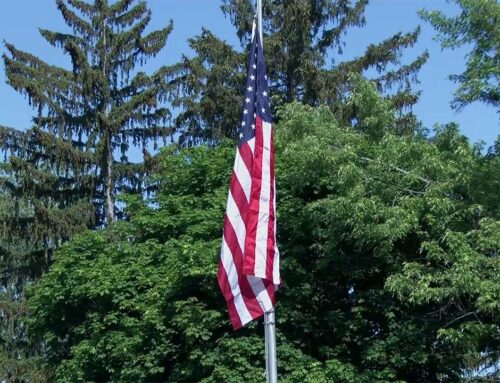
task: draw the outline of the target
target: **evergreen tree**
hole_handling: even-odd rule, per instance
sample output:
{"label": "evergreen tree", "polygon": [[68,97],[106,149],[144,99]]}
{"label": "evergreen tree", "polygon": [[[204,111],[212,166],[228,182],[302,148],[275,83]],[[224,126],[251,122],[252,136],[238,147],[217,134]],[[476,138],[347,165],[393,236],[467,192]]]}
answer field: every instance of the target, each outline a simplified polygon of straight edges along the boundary
{"label": "evergreen tree", "polygon": [[[308,1],[298,0],[286,1],[263,1],[263,18],[264,46],[274,107],[295,100],[311,105],[328,105],[342,122],[351,123],[357,116],[357,109],[346,103],[352,88],[352,78],[371,69],[378,74],[375,79],[379,91],[386,95],[398,112],[400,121],[397,125],[401,133],[413,133],[418,126],[415,116],[409,112],[418,99],[418,93],[412,91],[411,86],[416,80],[416,75],[428,57],[426,51],[409,64],[401,64],[400,60],[403,50],[414,45],[419,35],[419,29],[406,33],[399,33],[377,44],[371,44],[361,56],[349,61],[340,61],[347,41],[344,37],[350,28],[364,26],[364,13],[367,1],[334,0]],[[186,111],[178,117],[178,126],[183,127],[185,135],[210,139],[234,135],[243,87],[243,76],[246,54],[240,54],[208,31],[204,29],[200,36],[190,40],[190,47],[197,53],[192,59],[184,58],[177,68],[180,74],[178,85],[179,93],[177,101]],[[254,0],[223,0],[222,11],[231,19],[244,49],[248,45],[254,13]]]}
{"label": "evergreen tree", "polygon": [[87,174],[93,167],[91,159],[87,154],[75,149],[70,143],[55,139],[48,133],[36,128],[25,132],[21,132],[0,126],[0,149],[9,156],[7,161],[0,164],[0,224],[0,263],[2,271],[0,296],[1,314],[0,378],[10,381],[25,381],[34,382],[43,381],[43,371],[37,368],[37,345],[29,344],[26,337],[25,326],[26,306],[23,292],[26,285],[37,279],[50,263],[53,250],[76,233],[94,226],[94,209],[92,203],[92,191]]}
{"label": "evergreen tree", "polygon": [[222,137],[234,137],[239,120],[245,75],[245,53],[238,53],[227,43],[219,39],[208,30],[203,28],[201,35],[188,40],[189,47],[196,52],[196,56],[192,58],[184,56],[179,64],[172,67],[175,78],[171,81],[176,90],[173,104],[182,109],[175,119],[175,125],[178,130],[180,144],[190,145],[202,142],[216,142]]}
{"label": "evergreen tree", "polygon": [[145,165],[131,163],[127,156],[129,145],[145,145],[162,137],[166,139],[172,130],[168,127],[170,113],[165,105],[169,87],[165,79],[168,68],[162,67],[150,76],[138,70],[140,66],[162,49],[172,28],[172,21],[162,29],[146,34],[145,30],[152,17],[145,1],[128,0],[106,1],[56,0],[57,7],[71,32],[65,33],[40,29],[41,36],[49,43],[69,56],[71,69],[50,65],[39,58],[8,43],[3,57],[8,85],[27,97],[36,114],[33,118],[34,127],[24,133],[5,127],[0,127],[0,148],[5,156],[0,171],[0,196],[3,209],[0,213],[0,254],[2,266],[1,317],[2,322],[0,380],[35,381],[32,372],[36,357],[32,358],[36,347],[28,344],[25,335],[25,320],[24,287],[37,279],[50,263],[52,251],[80,231],[110,223],[118,217],[113,195],[120,190],[141,191]]}
{"label": "evergreen tree", "polygon": [[[136,66],[155,56],[165,45],[168,36],[172,29],[172,23],[160,30],[144,35],[144,31],[151,19],[151,13],[144,1],[120,0],[109,4],[107,0],[95,0],[92,4],[79,0],[56,0],[57,6],[66,23],[72,30],[72,35],[41,29],[41,36],[52,45],[60,48],[71,57],[72,70],[48,65],[38,58],[7,43],[6,47],[9,53],[3,56],[9,85],[29,98],[30,104],[37,112],[34,122],[38,129],[51,134],[46,138],[46,145],[56,145],[55,141],[60,140],[71,144],[73,148],[93,158],[93,177],[89,177],[93,191],[92,198],[97,201],[97,224],[115,220],[114,194],[118,187],[137,186],[137,180],[133,175],[137,169],[128,162],[127,153],[130,144],[144,144],[150,139],[169,136],[171,130],[167,125],[170,115],[169,109],[160,105],[168,96],[168,85],[164,78],[168,70],[164,66],[151,75],[136,71]],[[120,164],[114,159],[114,150],[121,151]]]}
{"label": "evergreen tree", "polygon": [[68,239],[76,232],[86,228],[95,226],[95,216],[92,201],[95,185],[92,176],[95,166],[92,153],[82,151],[74,147],[71,142],[59,139],[39,128],[35,128],[22,132],[10,128],[0,127],[0,148],[5,154],[7,161],[1,164],[0,190],[8,207],[2,211],[2,246],[18,246],[20,240],[25,242],[24,246],[32,251],[43,251],[43,257],[49,264],[52,249]]}

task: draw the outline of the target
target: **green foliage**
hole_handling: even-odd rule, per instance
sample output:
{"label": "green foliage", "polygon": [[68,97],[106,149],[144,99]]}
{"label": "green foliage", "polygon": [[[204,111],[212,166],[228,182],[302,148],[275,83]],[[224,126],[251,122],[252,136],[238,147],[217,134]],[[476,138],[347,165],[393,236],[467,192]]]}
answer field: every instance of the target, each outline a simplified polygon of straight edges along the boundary
{"label": "green foliage", "polygon": [[86,230],[94,221],[94,210],[83,173],[87,167],[85,157],[81,162],[74,159],[80,154],[69,145],[58,143],[47,134],[35,128],[23,134],[12,129],[0,127],[0,149],[12,150],[15,154],[8,158],[8,162],[0,164],[0,267],[2,271],[0,282],[0,305],[2,312],[0,319],[0,379],[36,382],[44,381],[44,371],[39,368],[38,345],[30,343],[26,337],[26,325],[24,319],[27,312],[23,289],[40,275],[49,265],[53,249],[69,238],[76,232]]}
{"label": "green foliage", "polygon": [[[471,362],[482,356],[494,357],[500,346],[498,256],[500,230],[498,220],[499,193],[483,193],[482,183],[499,181],[497,154],[482,155],[451,126],[442,127],[431,140],[397,135],[392,111],[371,85],[359,80],[349,101],[360,108],[359,129],[341,126],[327,107],[314,109],[294,102],[281,110],[276,131],[276,170],[278,189],[278,232],[282,258],[283,286],[277,298],[279,376],[281,382],[341,382],[350,383],[457,382]],[[238,332],[231,331],[223,299],[216,285],[216,273],[227,187],[235,149],[225,140],[220,146],[181,149],[172,145],[158,156],[158,173],[152,181],[158,188],[157,194],[147,201],[137,196],[125,196],[127,220],[102,231],[85,233],[69,242],[57,253],[52,269],[30,290],[31,335],[44,341],[47,365],[59,382],[107,381],[112,382],[263,382],[263,330],[259,321]]]}
{"label": "green foliage", "polygon": [[449,48],[454,49],[463,46],[471,46],[470,53],[466,55],[467,63],[464,73],[456,75],[451,75],[450,79],[460,84],[455,93],[455,98],[452,105],[458,109],[477,100],[498,108],[500,104],[499,82],[500,76],[500,4],[495,0],[453,0],[461,9],[460,13],[453,17],[449,17],[438,11],[430,11],[424,10],[420,12],[421,17],[432,24],[438,33],[437,40],[441,42],[443,48]]}

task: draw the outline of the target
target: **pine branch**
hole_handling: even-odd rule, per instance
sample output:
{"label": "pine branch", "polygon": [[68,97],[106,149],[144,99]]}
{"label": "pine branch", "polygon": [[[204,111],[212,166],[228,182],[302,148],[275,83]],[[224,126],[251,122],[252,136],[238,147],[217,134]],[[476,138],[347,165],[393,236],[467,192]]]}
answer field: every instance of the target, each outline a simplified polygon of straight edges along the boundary
{"label": "pine branch", "polygon": [[331,18],[338,20],[338,24],[334,28],[326,29],[323,32],[321,37],[316,44],[316,48],[321,52],[325,54],[328,49],[335,45],[335,46],[340,47],[341,43],[340,38],[344,34],[346,29],[352,26],[361,26],[365,23],[363,15],[368,4],[368,0],[362,0],[356,2],[352,8],[343,4],[334,5],[335,9],[330,12]]}
{"label": "pine branch", "polygon": [[426,51],[418,56],[414,61],[407,65],[404,65],[399,68],[395,70],[390,71],[376,79],[377,83],[385,90],[388,90],[396,84],[402,85],[406,85],[406,87],[410,87],[410,82],[418,83],[418,78],[417,80],[416,74],[427,61],[429,57],[428,51]]}
{"label": "pine branch", "polygon": [[110,50],[110,57],[121,57],[125,55],[135,49],[139,48],[138,43],[141,35],[146,27],[149,23],[151,19],[151,14],[149,10],[133,27],[124,32],[116,33],[111,43]]}
{"label": "pine branch", "polygon": [[40,35],[50,44],[55,47],[63,48],[68,41],[72,40],[76,40],[80,45],[85,45],[85,41],[73,35],[50,31],[45,29],[40,28],[39,31]]}
{"label": "pine branch", "polygon": [[169,24],[165,28],[150,33],[144,37],[140,39],[140,48],[142,53],[147,57],[154,57],[165,45],[168,37],[173,29],[173,24],[172,19]]}
{"label": "pine branch", "polygon": [[[116,17],[116,15],[121,14],[127,11],[130,6],[134,1],[135,0],[120,0],[115,2],[110,6],[109,7],[109,12],[111,16]],[[145,6],[145,1],[140,1],[140,2],[136,7],[138,6],[143,7]],[[138,13],[135,18],[137,18],[141,17],[142,13]]]}
{"label": "pine branch", "polygon": [[124,0],[126,1],[117,2],[113,4],[110,8],[110,12],[113,17],[112,23],[121,27],[128,27],[133,24],[134,21],[140,18],[143,18],[146,13],[148,12],[146,4],[143,0],[135,5],[134,5],[132,9],[127,11],[132,2],[131,0]]}
{"label": "pine branch", "polygon": [[[56,0],[56,4],[64,19],[67,24],[72,27],[75,32],[81,34],[86,37],[89,37],[93,35],[94,31],[91,24],[88,23],[68,8],[64,0]],[[79,4],[81,2],[74,2],[75,4]]]}
{"label": "pine branch", "polygon": [[80,11],[84,15],[89,17],[95,14],[97,8],[93,5],[81,0],[67,0],[68,4],[69,4]]}
{"label": "pine branch", "polygon": [[60,113],[64,110],[77,110],[81,107],[77,101],[77,96],[81,93],[79,84],[74,82],[74,78],[72,73],[61,68],[49,65],[31,54],[18,50],[11,44],[5,43],[7,50],[11,53],[12,59],[5,54],[3,56],[8,82],[14,89],[25,95],[29,98],[30,104],[37,108],[47,106],[53,113]]}

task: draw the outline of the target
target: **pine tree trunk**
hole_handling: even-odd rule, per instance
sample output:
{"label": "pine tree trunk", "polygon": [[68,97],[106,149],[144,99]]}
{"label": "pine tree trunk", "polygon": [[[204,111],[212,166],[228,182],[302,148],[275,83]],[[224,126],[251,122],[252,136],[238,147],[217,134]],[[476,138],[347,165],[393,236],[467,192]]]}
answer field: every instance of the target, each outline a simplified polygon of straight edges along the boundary
{"label": "pine tree trunk", "polygon": [[105,199],[106,221],[108,225],[114,221],[114,211],[113,190],[112,171],[113,157],[111,141],[111,138],[109,134],[107,134],[103,158],[104,160],[103,167],[104,195]]}
{"label": "pine tree trunk", "polygon": [[[111,140],[111,134],[109,130],[109,126],[107,126],[105,146],[103,159],[104,159],[103,167],[104,171],[104,192],[106,216],[106,225],[111,224],[114,220],[114,215],[113,186],[112,176],[113,150]],[[106,35],[106,26],[104,18],[102,27],[103,37],[103,47],[101,53],[102,73],[104,79],[108,79],[107,74],[107,55],[108,51]],[[107,121],[108,113],[108,105],[107,101],[104,105],[103,111]]]}

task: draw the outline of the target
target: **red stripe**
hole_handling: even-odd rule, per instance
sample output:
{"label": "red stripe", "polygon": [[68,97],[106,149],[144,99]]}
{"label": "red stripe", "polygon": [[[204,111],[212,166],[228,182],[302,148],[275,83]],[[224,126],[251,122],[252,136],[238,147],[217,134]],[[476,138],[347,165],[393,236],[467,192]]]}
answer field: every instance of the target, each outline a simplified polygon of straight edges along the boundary
{"label": "red stripe", "polygon": [[262,309],[257,301],[254,293],[245,275],[241,274],[243,263],[243,255],[238,242],[236,234],[229,220],[226,215],[224,227],[224,239],[232,255],[234,264],[238,274],[238,281],[244,302],[250,314],[254,319],[264,314]]}
{"label": "red stripe", "polygon": [[228,279],[228,277],[221,260],[219,260],[219,265],[217,278],[220,289],[222,291],[224,298],[226,302],[229,315],[232,325],[235,330],[241,328],[242,324],[234,303],[234,299]]}
{"label": "red stripe", "polygon": [[240,215],[245,223],[245,218],[248,207],[248,203],[247,198],[241,185],[237,177],[235,172],[233,170],[232,178],[231,176],[230,191],[232,196],[239,210]]}
{"label": "red stripe", "polygon": [[273,265],[275,253],[275,234],[274,229],[275,217],[274,194],[275,193],[274,186],[274,157],[273,136],[271,130],[270,135],[270,194],[268,230],[267,245],[266,270],[266,278],[271,281],[273,281]]}
{"label": "red stripe", "polygon": [[247,141],[242,145],[238,148],[238,150],[243,161],[245,165],[248,170],[249,174],[252,174],[253,164],[253,154],[251,149]]}
{"label": "red stripe", "polygon": [[259,209],[262,179],[263,136],[262,120],[257,116],[255,123],[256,127],[255,132],[255,139],[254,158],[251,176],[252,180],[249,206],[246,218],[246,224],[245,255],[243,270],[244,275],[255,275],[255,251],[257,230],[259,214]]}

